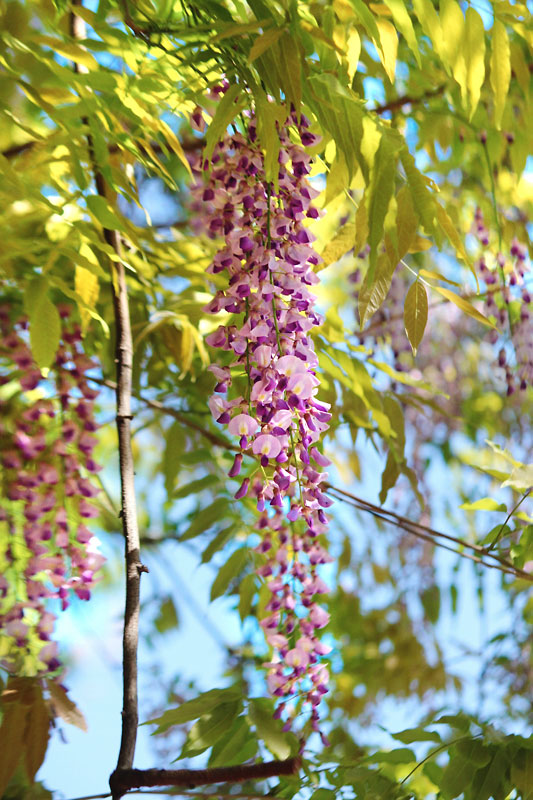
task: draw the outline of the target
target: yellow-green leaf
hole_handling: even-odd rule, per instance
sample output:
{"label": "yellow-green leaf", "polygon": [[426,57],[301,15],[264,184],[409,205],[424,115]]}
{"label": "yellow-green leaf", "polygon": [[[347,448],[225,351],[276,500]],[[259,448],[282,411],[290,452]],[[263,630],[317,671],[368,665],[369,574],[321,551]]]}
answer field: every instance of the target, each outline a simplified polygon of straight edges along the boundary
{"label": "yellow-green leaf", "polygon": [[47,369],[52,363],[59,346],[61,327],[59,314],[56,307],[48,297],[48,285],[45,277],[40,277],[33,280],[26,291],[25,306],[29,316],[30,336],[30,346],[34,360],[40,369]]}
{"label": "yellow-green leaf", "polygon": [[106,198],[99,195],[89,195],[87,198],[87,206],[92,215],[96,218],[103,228],[110,230],[118,230],[125,232],[124,225]]}
{"label": "yellow-green leaf", "polygon": [[383,0],[392,13],[395,26],[404,37],[417,62],[418,66],[421,67],[421,62],[420,49],[416,37],[412,22],[403,0]]}
{"label": "yellow-green leaf", "polygon": [[432,286],[432,289],[440,294],[447,299],[452,302],[465,313],[475,319],[479,322],[490,327],[495,328],[496,326],[486,317],[477,310],[470,302],[446,288],[437,286]]}
{"label": "yellow-green leaf", "polygon": [[354,222],[344,225],[326,245],[321,254],[324,262],[319,266],[322,269],[337,261],[354,247],[356,227]]}
{"label": "yellow-green leaf", "polygon": [[466,79],[470,109],[469,118],[472,119],[479,102],[481,90],[485,76],[485,33],[482,18],[476,10],[469,6],[466,11],[464,33],[462,50],[464,55],[466,72]]}
{"label": "yellow-green leaf", "polygon": [[268,49],[274,45],[281,37],[286,30],[283,28],[270,28],[255,39],[249,53],[248,60],[251,63],[264,53]]}
{"label": "yellow-green leaf", "polygon": [[243,101],[235,102],[240,92],[242,94],[242,87],[234,83],[226,92],[219,103],[212,121],[207,131],[206,138],[205,157],[208,161],[213,153],[215,146],[223,137],[229,124],[233,121],[244,105]]}
{"label": "yellow-green leaf", "polygon": [[279,74],[282,81],[282,88],[284,92],[288,106],[293,104],[297,114],[299,114],[302,96],[301,67],[301,62],[299,44],[288,32],[284,32],[278,43],[278,48],[280,55],[280,67]]}
{"label": "yellow-green leaf", "polygon": [[413,0],[413,7],[424,32],[432,42],[436,52],[440,54],[442,39],[442,31],[440,18],[431,0]]}
{"label": "yellow-green leaf", "polygon": [[464,503],[459,506],[461,509],[471,511],[481,510],[490,511],[501,511],[505,512],[506,508],[505,504],[499,503],[493,498],[486,497],[471,503]]}
{"label": "yellow-green leaf", "polygon": [[416,355],[418,347],[422,339],[427,322],[428,316],[428,301],[426,289],[421,281],[417,280],[410,287],[406,296],[404,308],[404,322],[406,333],[413,351],[413,355]]}
{"label": "yellow-green leaf", "polygon": [[48,744],[50,724],[50,716],[42,695],[40,684],[35,683],[32,695],[32,702],[29,707],[24,738],[24,761],[29,782],[33,783],[36,774],[44,760]]}
{"label": "yellow-green leaf", "polygon": [[415,239],[418,227],[419,217],[415,210],[411,193],[408,187],[404,186],[398,193],[396,199],[397,203],[396,220],[397,233],[398,255],[398,260],[404,257],[409,251]]}
{"label": "yellow-green leaf", "polygon": [[91,315],[88,309],[94,309],[98,300],[99,292],[99,284],[98,277],[92,272],[80,266],[76,266],[75,271],[75,290],[87,306],[79,305],[82,331],[85,332],[91,318]]}
{"label": "yellow-green leaf", "polygon": [[385,19],[377,19],[377,25],[380,33],[381,49],[378,51],[384,68],[391,84],[394,83],[398,44],[398,35],[396,29],[392,23]]}
{"label": "yellow-green leaf", "polygon": [[[457,81],[457,60],[460,55],[460,50],[464,26],[464,17],[460,6],[457,0],[441,0],[440,5],[440,19],[442,31],[441,57],[444,65],[449,73],[454,75]],[[464,69],[464,59],[462,63]]]}
{"label": "yellow-green leaf", "polygon": [[492,47],[490,65],[490,80],[494,98],[494,123],[497,129],[501,129],[501,122],[510,82],[511,74],[511,69],[510,48],[508,35],[504,24],[500,21],[496,19],[493,26],[492,33]]}
{"label": "yellow-green leaf", "polygon": [[374,278],[370,284],[366,276],[359,293],[358,310],[361,329],[363,329],[369,319],[379,308],[383,302],[389,290],[394,269],[391,265],[386,253],[380,253],[378,257]]}
{"label": "yellow-green leaf", "polygon": [[4,796],[5,789],[16,770],[24,748],[24,740],[27,716],[29,711],[29,706],[23,703],[24,681],[28,679],[16,679],[11,678],[8,682],[7,687],[3,693],[3,717],[0,729],[0,740],[2,744],[0,748],[0,797]]}
{"label": "yellow-green leaf", "polygon": [[50,694],[52,710],[55,715],[61,717],[65,722],[74,726],[84,731],[87,731],[87,724],[82,713],[76,705],[71,701],[63,687],[52,679],[47,681],[47,688]]}
{"label": "yellow-green leaf", "polygon": [[477,275],[471,260],[467,252],[463,241],[454,224],[450,218],[447,212],[439,203],[435,203],[435,208],[439,224],[441,229],[446,235],[451,243],[454,247],[458,256],[463,259],[469,268],[476,280],[476,284],[479,289],[479,285]]}

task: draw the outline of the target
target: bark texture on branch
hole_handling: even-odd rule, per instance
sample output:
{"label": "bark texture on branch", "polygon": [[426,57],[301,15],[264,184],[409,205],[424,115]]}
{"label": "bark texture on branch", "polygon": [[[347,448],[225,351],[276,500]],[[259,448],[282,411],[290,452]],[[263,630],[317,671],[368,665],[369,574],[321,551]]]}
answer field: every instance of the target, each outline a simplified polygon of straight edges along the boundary
{"label": "bark texture on branch", "polygon": [[240,765],[225,767],[218,767],[203,769],[180,769],[176,770],[154,769],[141,770],[137,769],[121,769],[117,768],[110,778],[110,786],[114,797],[120,797],[129,790],[144,787],[175,786],[191,788],[219,783],[240,783],[250,780],[263,780],[270,777],[298,775],[301,765],[301,759],[297,757],[281,761],[273,761],[256,764]]}
{"label": "bark texture on branch", "polygon": [[[123,642],[123,701],[121,741],[117,769],[127,769],[133,766],[138,722],[137,665],[138,631],[140,596],[140,577],[145,568],[140,561],[140,548],[134,482],[134,464],[131,445],[131,393],[133,350],[126,279],[119,234],[116,230],[104,229],[102,235],[119,258],[110,262],[115,324],[116,348],[116,420],[118,436],[119,460],[121,487],[121,517],[125,543],[126,591]],[[108,200],[108,189],[95,157],[93,142],[90,133],[87,137],[89,155],[97,193]],[[82,5],[82,0],[73,0],[70,20],[71,36],[79,41],[86,38],[85,22],[75,12],[76,6]],[[85,73],[87,68],[77,62],[74,66],[76,73]]]}

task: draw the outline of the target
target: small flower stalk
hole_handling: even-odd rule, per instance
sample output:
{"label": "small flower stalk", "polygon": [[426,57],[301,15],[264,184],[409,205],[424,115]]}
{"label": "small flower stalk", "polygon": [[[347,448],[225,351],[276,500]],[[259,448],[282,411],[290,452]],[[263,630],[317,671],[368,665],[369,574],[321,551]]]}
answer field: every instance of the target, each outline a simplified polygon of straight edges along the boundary
{"label": "small flower stalk", "polygon": [[[245,132],[227,133],[215,148],[211,164],[196,165],[197,182],[193,190],[197,209],[202,201],[209,236],[225,239],[208,272],[224,275],[226,282],[206,308],[211,314],[230,313],[229,320],[206,338],[209,345],[229,354],[229,363],[211,365],[217,383],[208,404],[216,421],[235,437],[240,449],[228,474],[239,481],[245,455],[254,471],[243,478],[234,498],[252,497],[259,513],[257,529],[260,534],[258,574],[265,579],[271,596],[261,625],[273,654],[267,665],[267,683],[271,694],[280,700],[275,714],[284,720],[286,729],[293,727],[294,715],[302,713],[309,718],[309,729],[319,731],[319,703],[327,690],[328,670],[322,659],[331,649],[318,638],[330,616],[319,602],[329,589],[318,573],[320,566],[331,560],[322,543],[329,523],[325,510],[333,503],[323,490],[329,462],[317,447],[331,417],[329,406],[318,399],[317,358],[310,333],[321,321],[311,289],[319,280],[313,268],[322,260],[313,247],[314,236],[304,224],[320,215],[311,202],[319,194],[308,181],[311,159],[306,150],[320,139],[310,131],[308,119],[291,114],[278,131],[281,145],[277,186],[265,181],[263,154],[257,139],[255,116],[249,114]],[[301,144],[292,140],[298,134]]]}
{"label": "small flower stalk", "polygon": [[100,491],[94,482],[94,475],[100,468],[93,458],[97,426],[94,417],[94,400],[98,393],[88,385],[86,372],[96,365],[82,352],[80,328],[67,322],[69,311],[62,308],[63,333],[55,364],[46,381],[34,362],[28,345],[27,324],[23,319],[13,322],[10,308],[4,305],[0,310],[0,382],[7,389],[1,398],[2,422],[0,426],[0,473],[2,484],[0,507],[0,526],[4,529],[0,541],[0,629],[3,641],[0,659],[5,669],[25,675],[53,673],[60,668],[56,643],[52,639],[55,605],[67,609],[72,594],[87,601],[104,560],[98,549],[98,542],[86,524],[100,513],[92,501]]}

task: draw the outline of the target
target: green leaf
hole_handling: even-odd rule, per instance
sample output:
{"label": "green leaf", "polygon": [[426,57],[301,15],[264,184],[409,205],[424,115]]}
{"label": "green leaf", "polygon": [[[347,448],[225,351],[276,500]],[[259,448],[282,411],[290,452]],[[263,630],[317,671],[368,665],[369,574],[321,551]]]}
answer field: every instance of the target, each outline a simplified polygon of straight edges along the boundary
{"label": "green leaf", "polygon": [[424,32],[432,42],[436,52],[440,53],[442,38],[442,31],[439,16],[431,0],[413,0],[413,6],[415,13],[418,18]]}
{"label": "green leaf", "polygon": [[200,754],[220,740],[232,728],[235,719],[242,709],[242,702],[240,700],[219,705],[209,714],[200,718],[190,730],[181,752],[179,758],[194,756]]}
{"label": "green leaf", "polygon": [[226,543],[234,532],[236,527],[233,523],[225,528],[222,529],[210,542],[202,554],[201,563],[206,563],[210,561],[215,552],[221,549]]}
{"label": "green leaf", "polygon": [[99,195],[89,195],[86,199],[88,208],[91,213],[97,220],[101,224],[104,229],[111,230],[117,230],[126,233],[127,231],[123,223],[109,203],[106,198]]}
{"label": "green leaf", "polygon": [[286,30],[283,28],[271,28],[256,37],[250,50],[248,60],[251,63],[265,52],[269,48],[276,44]]}
{"label": "green leaf", "polygon": [[204,532],[216,523],[221,521],[225,517],[229,506],[228,498],[222,497],[217,499],[211,504],[204,509],[199,510],[195,515],[188,529],[179,537],[181,541],[185,541],[195,537]]}
{"label": "green leaf", "polygon": [[228,126],[236,117],[245,105],[244,100],[235,102],[239,94],[243,92],[243,87],[237,84],[232,84],[217,105],[216,111],[212,121],[208,128],[206,135],[206,144],[204,154],[205,159],[209,160],[213,153],[215,147],[218,142],[223,139]]}
{"label": "green leaf", "polygon": [[508,759],[507,754],[501,749],[496,750],[489,764],[477,772],[472,780],[471,795],[472,800],[488,800],[493,797],[496,800],[505,800],[509,792],[510,786],[506,787],[507,782],[505,778],[508,766]]}
{"label": "green leaf", "polygon": [[238,610],[242,622],[250,614],[253,600],[256,590],[256,578],[254,572],[245,576],[241,582],[239,589],[239,601]]}
{"label": "green leaf", "polygon": [[165,480],[165,487],[168,497],[173,496],[173,489],[182,463],[182,459],[186,444],[186,435],[183,426],[180,422],[175,421],[165,434],[165,439],[166,445],[163,457],[163,472]]}
{"label": "green leaf", "polygon": [[283,733],[281,721],[273,719],[273,705],[271,701],[265,698],[253,698],[249,700],[248,712],[248,716],[252,724],[256,729],[257,735],[265,744],[275,757],[283,760],[288,758],[295,750],[297,743],[294,735]]}
{"label": "green leaf", "polygon": [[176,490],[172,495],[173,499],[180,499],[197,493],[219,482],[219,480],[215,475],[209,474],[202,478],[192,481]]}
{"label": "green leaf", "polygon": [[359,167],[368,178],[368,167],[365,160],[362,156],[360,148],[363,135],[363,119],[366,113],[361,102],[356,95],[345,88],[333,75],[327,73],[309,78],[306,82],[312,92],[309,101],[320,123],[332,136],[338,149],[344,156],[349,181],[351,181]]}
{"label": "green leaf", "polygon": [[365,201],[368,211],[368,221],[369,227],[368,242],[370,246],[369,267],[366,278],[370,287],[373,282],[378,256],[378,247],[382,238],[385,220],[389,206],[394,195],[396,172],[397,155],[402,143],[400,136],[384,131],[381,137],[380,143],[370,168],[370,180],[365,196]]}
{"label": "green leaf", "polygon": [[502,483],[502,487],[509,486],[519,491],[524,491],[533,487],[533,464],[528,465],[523,465],[512,470],[510,477]]}
{"label": "green leaf", "polygon": [[242,547],[235,551],[218,571],[217,575],[211,587],[210,600],[213,601],[222,595],[226,591],[232,580],[241,573],[248,560],[249,552],[247,547]]}
{"label": "green leaf", "polygon": [[372,755],[369,759],[370,762],[377,763],[403,764],[416,762],[416,756],[413,750],[406,748],[397,748],[399,749],[388,751],[380,751]]}
{"label": "green leaf", "polygon": [[493,323],[482,314],[468,301],[446,288],[437,286],[432,286],[432,289],[440,294],[452,302],[465,313],[484,325],[494,328],[496,327]]}
{"label": "green leaf", "polygon": [[365,28],[368,34],[376,43],[380,43],[380,37],[375,18],[366,4],[361,0],[349,0],[356,14]]}
{"label": "green leaf", "polygon": [[417,280],[410,287],[406,296],[404,308],[404,322],[406,333],[415,356],[419,345],[422,340],[428,317],[428,302],[427,293],[424,285],[421,281]]}
{"label": "green leaf", "polygon": [[379,309],[388,293],[395,269],[395,267],[391,267],[390,260],[385,253],[380,253],[378,257],[375,273],[373,280],[368,279],[366,275],[361,286],[358,301],[358,310],[361,329],[363,329],[374,313]]}
{"label": "green leaf", "polygon": [[469,5],[466,10],[462,49],[465,61],[467,86],[468,90],[470,110],[469,118],[471,120],[478,106],[481,90],[485,76],[485,32],[481,15]]}
{"label": "green leaf", "polygon": [[435,625],[438,620],[440,611],[440,590],[437,585],[433,585],[424,590],[420,595],[423,608],[426,616],[431,623]]}
{"label": "green leaf", "polygon": [[153,623],[156,629],[160,633],[164,633],[178,626],[178,617],[175,604],[172,597],[168,596],[161,604],[158,614]]}
{"label": "green leaf", "polygon": [[258,745],[257,741],[248,724],[245,717],[239,716],[235,721],[231,729],[214,746],[209,761],[209,767],[224,766],[229,766],[243,763],[254,757],[257,753]]}
{"label": "green leaf", "polygon": [[514,786],[522,792],[522,800],[533,800],[533,759],[530,752],[520,750],[514,755],[511,767],[511,779]]}
{"label": "green leaf", "polygon": [[355,223],[348,223],[343,226],[325,246],[321,254],[323,262],[318,268],[322,269],[337,261],[354,247],[355,237]]}
{"label": "green leaf", "polygon": [[506,505],[498,502],[492,498],[486,497],[471,503],[464,503],[459,506],[461,509],[471,511],[483,510],[488,511],[506,511]]}
{"label": "green leaf", "polygon": [[455,757],[451,755],[450,760],[443,773],[442,780],[439,788],[445,800],[452,800],[462,793],[470,784],[476,769],[475,765],[459,757]]}
{"label": "green leaf", "polygon": [[399,31],[404,37],[410,49],[414,55],[419,67],[422,65],[420,53],[420,49],[410,17],[403,0],[383,0],[391,11],[395,25]]}
{"label": "green leaf", "polygon": [[48,284],[46,278],[40,277],[33,280],[28,286],[25,297],[25,307],[29,317],[30,333],[30,346],[34,360],[40,369],[49,368],[53,362],[59,346],[61,331],[61,321],[56,307],[48,297]]}
{"label": "green leaf", "polygon": [[158,728],[151,735],[157,735],[165,733],[171,727],[185,723],[198,718],[205,714],[207,714],[220,705],[233,703],[240,697],[240,693],[238,689],[234,687],[230,687],[225,689],[213,689],[206,692],[193,699],[181,704],[178,708],[170,709],[165,712],[161,716],[145,722],[141,725],[157,724]]}
{"label": "green leaf", "polygon": [[511,64],[509,39],[505,25],[500,20],[495,19],[492,30],[492,45],[490,63],[490,81],[494,99],[494,124],[497,129],[501,129],[501,123],[510,83],[511,75]]}
{"label": "green leaf", "polygon": [[431,741],[438,743],[442,742],[440,735],[436,732],[432,731],[428,731],[422,728],[413,728],[401,731],[392,735],[394,739],[397,739],[403,743],[408,744],[416,742]]}

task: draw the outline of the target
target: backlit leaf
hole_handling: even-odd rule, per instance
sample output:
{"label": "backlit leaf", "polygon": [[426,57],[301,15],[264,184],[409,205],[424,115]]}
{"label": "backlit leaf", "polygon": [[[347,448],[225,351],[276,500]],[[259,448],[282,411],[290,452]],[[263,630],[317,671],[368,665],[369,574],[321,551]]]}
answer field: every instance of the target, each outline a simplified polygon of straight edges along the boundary
{"label": "backlit leaf", "polygon": [[421,66],[421,61],[420,50],[410,16],[403,0],[383,0],[391,11],[393,18],[396,27],[405,39],[416,60],[419,67]]}
{"label": "backlit leaf", "polygon": [[228,126],[242,109],[244,105],[244,100],[236,101],[239,95],[242,94],[242,87],[237,84],[232,84],[228,89],[218,104],[216,110],[215,114],[208,128],[206,135],[206,143],[204,155],[208,161],[211,157],[216,145],[224,136]]}
{"label": "backlit leaf", "polygon": [[87,731],[87,724],[83,715],[75,703],[70,700],[65,689],[60,684],[53,680],[48,680],[46,685],[51,699],[51,704],[54,714],[60,717],[66,722],[84,731]]}
{"label": "backlit leaf", "polygon": [[465,313],[475,319],[479,322],[490,327],[496,327],[491,321],[478,311],[470,302],[446,288],[437,286],[432,286],[432,289],[440,294],[444,297],[452,302]]}
{"label": "backlit leaf", "polygon": [[30,345],[33,357],[37,365],[42,369],[50,367],[58,350],[61,332],[61,323],[58,311],[56,307],[49,298],[47,290],[47,282],[45,278],[36,278],[29,286],[26,294],[25,303],[29,317],[30,327]]}
{"label": "backlit leaf", "polygon": [[377,23],[380,34],[381,48],[379,52],[382,63],[390,82],[394,84],[398,44],[398,35],[396,29],[392,23],[385,19],[378,19]]}
{"label": "backlit leaf", "polygon": [[233,687],[225,689],[213,689],[206,692],[191,700],[184,702],[177,708],[166,710],[162,716],[140,724],[146,725],[149,724],[157,724],[158,728],[154,731],[152,735],[156,735],[164,733],[172,726],[179,725],[197,719],[203,715],[207,714],[221,705],[230,705],[236,702],[240,696],[240,690]]}
{"label": "backlit leaf", "polygon": [[253,698],[249,700],[248,715],[250,721],[256,728],[257,735],[266,745],[275,757],[283,760],[289,758],[293,749],[293,745],[296,741],[294,735],[283,733],[281,721],[273,719],[273,711],[272,702],[264,698]]}
{"label": "backlit leaf", "polygon": [[469,5],[466,11],[462,50],[465,58],[466,76],[470,110],[469,117],[471,120],[478,106],[481,90],[485,76],[485,33],[482,19],[479,13]]}
{"label": "backlit leaf", "polygon": [[501,122],[511,79],[511,70],[510,49],[509,40],[505,25],[500,20],[495,19],[492,31],[491,44],[490,73],[490,81],[494,98],[494,123],[497,129],[501,129]]}
{"label": "backlit leaf", "polygon": [[427,293],[424,285],[421,281],[416,280],[409,289],[406,296],[404,308],[404,322],[406,333],[413,351],[413,355],[416,355],[418,347],[422,339],[427,322],[428,316],[428,302]]}
{"label": "backlit leaf", "polygon": [[282,36],[285,30],[284,28],[270,28],[263,33],[256,37],[250,50],[248,58],[249,62],[251,63],[260,56],[268,49],[274,45]]}
{"label": "backlit leaf", "polygon": [[354,247],[355,237],[355,223],[347,223],[342,227],[326,245],[321,254],[323,262],[319,267],[322,269],[337,261]]}

